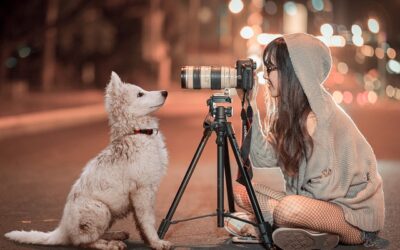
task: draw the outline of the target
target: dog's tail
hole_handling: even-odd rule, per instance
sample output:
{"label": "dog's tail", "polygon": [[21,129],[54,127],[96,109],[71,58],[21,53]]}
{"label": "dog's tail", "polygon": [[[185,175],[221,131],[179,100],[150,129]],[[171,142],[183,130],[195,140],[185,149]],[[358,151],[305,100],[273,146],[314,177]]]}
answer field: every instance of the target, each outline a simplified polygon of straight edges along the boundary
{"label": "dog's tail", "polygon": [[12,231],[8,233],[5,234],[5,237],[11,240],[21,243],[35,244],[48,245],[63,245],[67,244],[67,238],[64,234],[60,228],[57,228],[53,231],[49,232],[29,231]]}

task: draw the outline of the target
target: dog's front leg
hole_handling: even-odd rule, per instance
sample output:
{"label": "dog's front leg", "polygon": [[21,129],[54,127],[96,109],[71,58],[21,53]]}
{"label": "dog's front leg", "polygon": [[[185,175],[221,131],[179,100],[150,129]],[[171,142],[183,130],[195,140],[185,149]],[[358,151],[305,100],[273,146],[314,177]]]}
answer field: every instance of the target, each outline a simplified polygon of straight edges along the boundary
{"label": "dog's front leg", "polygon": [[135,193],[131,194],[131,196],[134,212],[134,216],[142,236],[144,236],[152,248],[157,249],[169,249],[173,246],[170,242],[159,239],[158,235],[155,228],[155,218],[154,207],[156,192],[155,188],[149,187],[137,189]]}

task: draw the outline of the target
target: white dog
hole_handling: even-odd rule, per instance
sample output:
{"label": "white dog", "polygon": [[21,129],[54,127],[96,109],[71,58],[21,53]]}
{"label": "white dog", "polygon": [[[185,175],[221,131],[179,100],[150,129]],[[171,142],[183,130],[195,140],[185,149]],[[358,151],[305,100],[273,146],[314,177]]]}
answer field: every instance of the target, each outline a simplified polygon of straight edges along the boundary
{"label": "white dog", "polygon": [[13,231],[5,234],[6,237],[17,242],[48,245],[73,245],[83,247],[99,249],[124,249],[128,247],[121,241],[130,237],[126,232],[107,232],[115,220],[124,217],[132,211],[141,234],[153,249],[166,249],[171,248],[171,242],[160,240],[155,229],[154,203],[159,184],[166,171],[168,157],[162,134],[158,130],[158,120],[147,115],[160,108],[165,102],[167,95],[167,91],[146,91],[139,87],[128,83],[123,83],[117,74],[113,72],[111,76],[111,80],[106,89],[105,103],[111,129],[111,142],[102,152],[87,164],[80,177],[72,187],[67,199],[62,218],[58,227],[53,231],[47,233],[35,231]]}

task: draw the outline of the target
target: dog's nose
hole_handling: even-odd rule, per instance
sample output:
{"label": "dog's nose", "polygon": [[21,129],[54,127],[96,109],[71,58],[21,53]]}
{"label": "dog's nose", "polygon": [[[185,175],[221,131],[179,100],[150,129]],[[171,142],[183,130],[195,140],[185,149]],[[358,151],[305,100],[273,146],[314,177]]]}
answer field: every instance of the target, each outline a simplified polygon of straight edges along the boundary
{"label": "dog's nose", "polygon": [[168,92],[166,91],[161,91],[161,95],[166,98],[168,96]]}

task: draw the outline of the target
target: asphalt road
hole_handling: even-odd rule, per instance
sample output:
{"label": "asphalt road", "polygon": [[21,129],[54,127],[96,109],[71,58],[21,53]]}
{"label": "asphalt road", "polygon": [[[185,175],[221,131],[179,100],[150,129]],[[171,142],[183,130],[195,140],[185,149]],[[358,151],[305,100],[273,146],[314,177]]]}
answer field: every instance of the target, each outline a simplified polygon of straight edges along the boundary
{"label": "asphalt road", "polygon": [[[107,122],[103,121],[44,133],[8,138],[0,141],[0,235],[16,229],[49,231],[56,227],[61,216],[65,200],[71,186],[78,177],[84,165],[102,149],[108,144],[108,129]],[[188,117],[176,116],[161,117],[161,129],[165,135],[170,157],[170,165],[166,176],[163,180],[158,195],[156,208],[157,225],[165,215],[170,205],[182,178],[202,135],[202,123],[204,116],[197,115]],[[177,211],[175,218],[184,218],[216,212],[216,150],[213,136],[209,141]],[[257,245],[233,245],[224,229],[216,228],[216,218],[208,218],[199,220],[172,225],[165,238],[171,241],[180,249],[244,249],[263,249]],[[381,236],[390,241],[389,249],[400,249],[400,225],[400,199],[398,195],[398,186],[400,174],[400,161],[392,160],[379,160],[379,169],[384,181],[384,185],[386,208],[386,224]],[[112,229],[129,231],[131,236],[127,242],[130,249],[146,249],[137,233],[133,220],[129,217],[116,223]],[[32,246],[13,243],[0,236],[0,249],[74,249],[65,247],[52,247]],[[363,249],[359,247],[339,246],[336,249]],[[235,119],[235,129],[239,131],[239,123]],[[232,173],[236,173],[234,166]]]}

